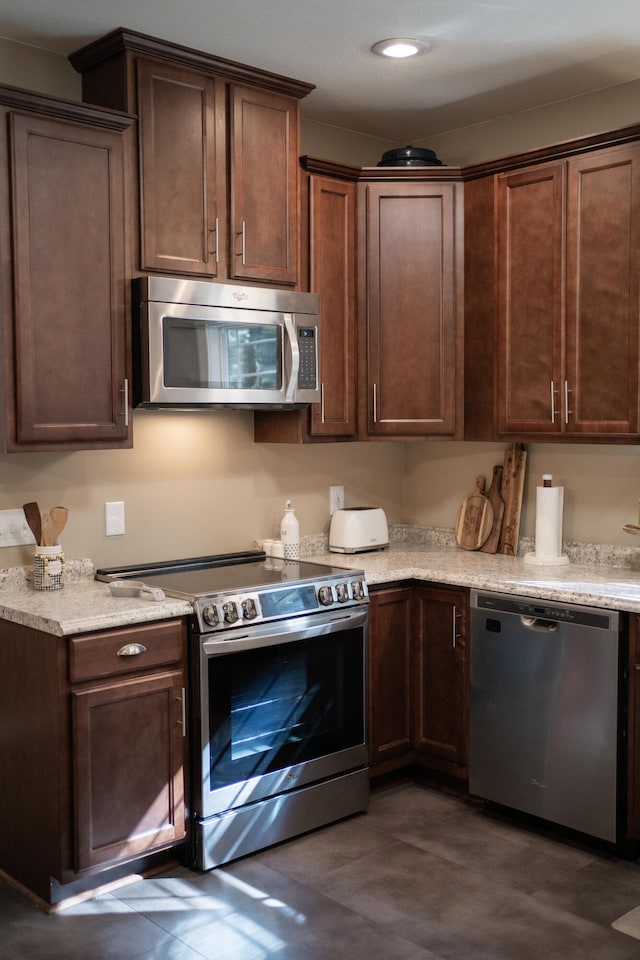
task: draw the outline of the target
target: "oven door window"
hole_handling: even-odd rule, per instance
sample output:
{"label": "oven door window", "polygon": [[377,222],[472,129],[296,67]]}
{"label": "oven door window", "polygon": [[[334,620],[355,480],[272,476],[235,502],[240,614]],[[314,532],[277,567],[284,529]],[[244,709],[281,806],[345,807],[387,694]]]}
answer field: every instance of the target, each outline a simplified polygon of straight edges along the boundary
{"label": "oven door window", "polygon": [[176,388],[245,390],[281,390],[283,381],[282,358],[282,324],[278,322],[268,323],[249,323],[239,320],[231,322],[222,320],[164,316],[162,325],[164,386]]}
{"label": "oven door window", "polygon": [[209,684],[210,790],[364,743],[364,665],[363,634],[361,629],[317,638],[210,658],[208,662]]}

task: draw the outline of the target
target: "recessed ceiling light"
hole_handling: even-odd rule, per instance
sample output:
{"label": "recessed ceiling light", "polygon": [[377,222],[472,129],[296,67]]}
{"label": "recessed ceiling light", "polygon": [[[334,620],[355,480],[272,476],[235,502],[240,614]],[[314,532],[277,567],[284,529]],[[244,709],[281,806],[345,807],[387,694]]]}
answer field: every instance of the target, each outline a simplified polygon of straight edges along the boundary
{"label": "recessed ceiling light", "polygon": [[394,58],[402,58],[413,57],[430,49],[428,44],[422,41],[411,38],[392,38],[377,42],[371,48],[372,52],[380,56],[384,56]]}

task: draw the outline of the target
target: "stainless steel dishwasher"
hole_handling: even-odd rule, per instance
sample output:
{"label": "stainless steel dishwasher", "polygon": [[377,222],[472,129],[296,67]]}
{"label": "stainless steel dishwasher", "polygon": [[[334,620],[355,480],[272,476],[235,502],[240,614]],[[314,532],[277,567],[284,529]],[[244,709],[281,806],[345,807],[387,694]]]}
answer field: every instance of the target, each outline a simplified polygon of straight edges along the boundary
{"label": "stainless steel dishwasher", "polygon": [[470,792],[479,797],[607,841],[616,842],[619,774],[620,660],[619,613],[596,608],[472,590],[470,620]]}

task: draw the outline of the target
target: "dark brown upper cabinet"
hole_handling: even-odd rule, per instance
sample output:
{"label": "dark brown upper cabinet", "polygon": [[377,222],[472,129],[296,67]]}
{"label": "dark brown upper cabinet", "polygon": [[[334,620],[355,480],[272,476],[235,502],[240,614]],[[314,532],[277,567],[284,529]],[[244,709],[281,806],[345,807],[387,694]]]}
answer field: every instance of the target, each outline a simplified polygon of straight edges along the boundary
{"label": "dark brown upper cabinet", "polygon": [[35,451],[127,447],[132,443],[129,422],[129,293],[126,238],[126,192],[125,157],[134,118],[2,86],[0,90],[0,257],[4,352],[4,450]]}
{"label": "dark brown upper cabinet", "polygon": [[130,31],[120,29],[70,56],[71,62],[83,75],[83,97],[87,101],[126,110],[139,116],[138,162],[133,162],[134,185],[139,197],[133,224],[138,241],[133,273],[158,272],[288,286],[298,285],[298,195],[299,99],[311,91],[313,86]]}

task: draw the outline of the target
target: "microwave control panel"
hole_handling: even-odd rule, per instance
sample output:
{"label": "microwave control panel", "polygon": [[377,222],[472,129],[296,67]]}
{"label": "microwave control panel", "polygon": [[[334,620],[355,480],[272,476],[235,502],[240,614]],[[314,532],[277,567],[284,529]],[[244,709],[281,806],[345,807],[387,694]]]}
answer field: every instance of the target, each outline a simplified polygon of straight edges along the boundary
{"label": "microwave control panel", "polygon": [[317,368],[316,331],[315,327],[300,327],[298,330],[298,342],[300,362],[298,376],[298,388],[315,390],[317,386]]}

